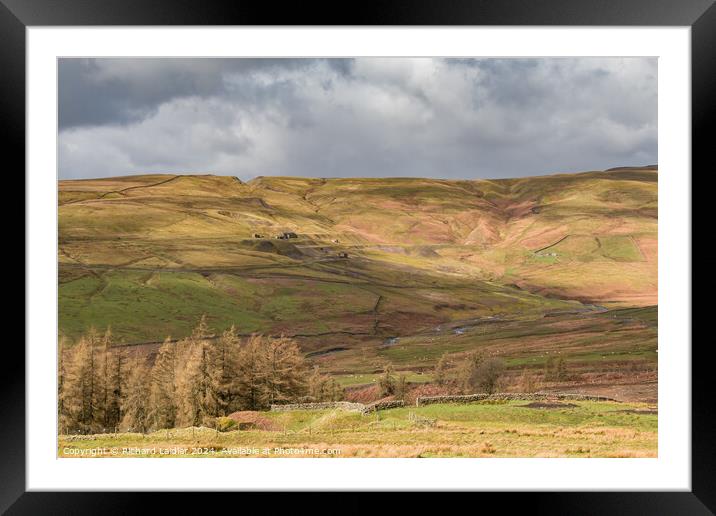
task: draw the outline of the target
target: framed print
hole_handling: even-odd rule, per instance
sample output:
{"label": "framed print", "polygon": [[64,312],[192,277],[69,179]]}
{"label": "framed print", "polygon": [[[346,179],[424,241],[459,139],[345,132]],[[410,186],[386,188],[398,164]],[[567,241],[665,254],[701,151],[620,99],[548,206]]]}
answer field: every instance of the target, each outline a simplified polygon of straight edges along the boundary
{"label": "framed print", "polygon": [[225,11],[212,4],[135,6],[109,1],[90,9],[82,2],[5,1],[2,7],[5,139],[26,172],[26,347],[7,377],[3,506],[13,513],[36,512],[51,503],[57,512],[132,510],[128,491],[547,491],[524,498],[538,512],[602,511],[707,514],[713,509],[713,447],[703,351],[692,337],[692,168],[712,161],[706,130],[713,122],[715,9],[710,2],[605,5],[551,1],[518,10],[495,2],[458,2],[448,7],[387,3],[347,20],[313,9],[272,13],[247,3]]}

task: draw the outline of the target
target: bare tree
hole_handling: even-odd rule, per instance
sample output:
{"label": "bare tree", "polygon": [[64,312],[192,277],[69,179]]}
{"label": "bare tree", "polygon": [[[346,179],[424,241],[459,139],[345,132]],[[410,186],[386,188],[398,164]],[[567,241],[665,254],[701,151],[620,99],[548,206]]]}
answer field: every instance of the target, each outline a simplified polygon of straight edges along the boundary
{"label": "bare tree", "polygon": [[447,353],[444,353],[436,364],[434,372],[434,379],[436,384],[441,385],[446,385],[448,382],[447,374],[448,362]]}
{"label": "bare tree", "polygon": [[537,379],[526,367],[523,371],[519,381],[519,388],[521,392],[530,393],[537,391]]}
{"label": "bare tree", "polygon": [[461,368],[461,384],[463,391],[467,393],[480,392],[492,393],[496,391],[501,377],[504,371],[504,363],[499,357],[493,357],[487,358],[480,352],[476,352],[469,355]]}
{"label": "bare tree", "polygon": [[473,352],[468,355],[459,368],[458,375],[459,386],[463,392],[468,393],[474,392],[475,387],[474,382],[476,372],[480,367],[485,359],[483,353],[479,352]]}
{"label": "bare tree", "polygon": [[490,394],[494,393],[498,388],[500,380],[505,368],[504,363],[501,358],[492,357],[483,361],[474,371],[470,381],[471,385],[482,392]]}
{"label": "bare tree", "polygon": [[380,377],[379,382],[380,392],[381,396],[389,396],[395,394],[396,385],[396,381],[392,364],[385,364],[383,375]]}
{"label": "bare tree", "polygon": [[407,379],[405,374],[400,374],[396,383],[394,395],[396,399],[400,400],[404,400],[407,393],[408,389]]}

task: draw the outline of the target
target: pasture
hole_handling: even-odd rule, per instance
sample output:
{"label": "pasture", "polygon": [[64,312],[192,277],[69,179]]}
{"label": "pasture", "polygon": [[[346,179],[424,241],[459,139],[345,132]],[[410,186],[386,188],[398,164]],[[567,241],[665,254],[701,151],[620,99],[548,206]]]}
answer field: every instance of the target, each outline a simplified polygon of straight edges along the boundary
{"label": "pasture", "polygon": [[256,457],[310,457],[314,458],[393,457],[655,457],[657,452],[657,416],[654,407],[646,404],[578,401],[570,402],[539,403],[522,401],[465,404],[440,404],[392,409],[364,415],[358,413],[334,410],[314,411],[266,412],[259,413],[272,430],[252,429],[221,432],[207,428],[189,428],[159,431],[148,434],[127,433],[80,436],[59,436],[58,455],[64,457],[104,456],[109,457],[169,457],[184,456],[221,458]]}

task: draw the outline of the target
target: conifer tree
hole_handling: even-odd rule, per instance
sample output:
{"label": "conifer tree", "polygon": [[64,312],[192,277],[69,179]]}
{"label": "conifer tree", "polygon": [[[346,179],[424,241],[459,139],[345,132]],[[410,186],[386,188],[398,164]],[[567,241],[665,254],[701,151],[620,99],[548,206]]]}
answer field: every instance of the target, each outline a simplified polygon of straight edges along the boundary
{"label": "conifer tree", "polygon": [[200,341],[212,336],[211,330],[209,328],[206,314],[203,314],[200,319],[196,327],[193,329],[191,337],[196,341]]}
{"label": "conifer tree", "polygon": [[237,373],[234,389],[243,409],[256,410],[262,407],[264,397],[265,386],[264,381],[266,376],[265,371],[265,356],[262,348],[263,340],[259,335],[252,335],[246,344],[240,351],[238,356]]}
{"label": "conifer tree", "polygon": [[192,341],[182,367],[181,373],[177,379],[177,393],[178,407],[177,416],[180,426],[200,426],[207,418],[217,416],[218,407],[211,377],[211,363],[209,359],[209,348],[206,341]]}
{"label": "conifer tree", "polygon": [[177,389],[176,374],[177,352],[175,344],[167,337],[159,350],[150,374],[149,411],[149,421],[154,429],[172,428],[176,425],[177,413]]}
{"label": "conifer tree", "polygon": [[175,379],[176,384],[174,401],[176,408],[176,418],[175,425],[181,427],[192,426],[197,424],[197,415],[199,412],[199,405],[198,403],[199,393],[197,385],[195,381],[197,364],[196,366],[197,343],[190,338],[179,341],[176,345],[177,365]]}
{"label": "conifer tree", "polygon": [[66,382],[67,373],[66,372],[67,366],[66,337],[61,337],[58,342],[58,408],[58,433],[67,433],[69,429],[73,427],[72,416],[69,411],[72,401],[68,397],[68,386]]}
{"label": "conifer tree", "polygon": [[312,401],[317,402],[338,401],[342,399],[344,395],[344,390],[336,380],[328,375],[322,374],[316,365],[307,380],[307,388],[308,396]]}
{"label": "conifer tree", "polygon": [[216,396],[217,410],[217,415],[224,416],[238,409],[234,387],[236,379],[240,348],[240,341],[237,335],[235,327],[232,325],[229,329],[223,332],[219,339],[212,342],[210,359],[211,363],[211,372],[212,389]]}
{"label": "conifer tree", "polygon": [[108,416],[108,429],[116,429],[120,424],[122,417],[122,406],[126,397],[126,390],[129,374],[127,363],[127,355],[124,349],[114,349],[111,353],[110,369],[109,376],[107,380],[110,387],[110,394],[108,404],[106,408]]}
{"label": "conifer tree", "polygon": [[147,380],[148,372],[148,368],[144,359],[140,358],[136,358],[132,365],[127,385],[127,394],[122,409],[123,416],[120,424],[121,430],[145,433],[150,428],[149,413],[149,383]]}
{"label": "conifer tree", "polygon": [[305,361],[295,341],[282,336],[276,339],[265,339],[265,358],[264,362],[265,370],[265,385],[264,396],[266,405],[288,402],[304,394],[306,390],[305,376]]}
{"label": "conifer tree", "polygon": [[98,389],[99,377],[97,363],[98,348],[97,344],[98,338],[95,330],[91,329],[87,335],[82,337],[71,351],[69,360],[63,376],[63,409],[68,417],[68,430],[86,433],[96,431],[102,422],[99,404],[101,397]]}
{"label": "conifer tree", "polygon": [[214,362],[212,354],[212,348],[207,340],[199,343],[198,364],[196,379],[198,383],[199,393],[199,405],[200,421],[204,422],[204,418],[216,417],[219,412],[218,394],[216,390],[216,383],[214,380]]}
{"label": "conifer tree", "polygon": [[98,418],[101,422],[103,429],[107,430],[111,425],[109,408],[111,403],[111,395],[112,391],[111,384],[111,364],[112,354],[110,349],[112,345],[112,336],[111,329],[109,326],[103,335],[98,352],[98,377],[97,381],[98,403]]}

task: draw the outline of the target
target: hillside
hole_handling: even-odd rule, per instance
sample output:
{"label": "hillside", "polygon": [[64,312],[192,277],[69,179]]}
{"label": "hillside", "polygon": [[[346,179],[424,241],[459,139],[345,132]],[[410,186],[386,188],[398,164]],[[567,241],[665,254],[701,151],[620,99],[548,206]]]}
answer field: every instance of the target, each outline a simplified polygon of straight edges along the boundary
{"label": "hillside", "polygon": [[[188,334],[203,312],[217,331],[235,323],[240,333],[260,332],[295,336],[306,352],[338,370],[370,373],[388,356],[415,372],[435,360],[438,349],[463,350],[471,348],[469,329],[488,322],[512,335],[535,335],[544,315],[550,315],[547,326],[574,325],[577,320],[619,327],[604,327],[617,354],[655,352],[656,339],[648,310],[646,322],[620,309],[657,305],[657,172],[655,168],[626,168],[607,171],[500,180],[372,179],[315,179],[288,177],[260,177],[245,183],[233,177],[202,175],[151,175],[59,182],[59,291],[60,333],[71,342],[90,327],[111,327],[119,342],[151,347],[168,335],[178,339]],[[589,347],[601,325],[583,333],[585,357],[605,348],[603,341]],[[399,352],[406,347],[390,347],[400,340],[415,343],[418,354]],[[295,232],[298,238],[275,239],[282,232]],[[606,309],[614,311],[613,321],[598,315]],[[436,338],[441,347],[426,351]],[[512,357],[523,364],[524,352]],[[510,344],[499,331],[498,342]]]}

